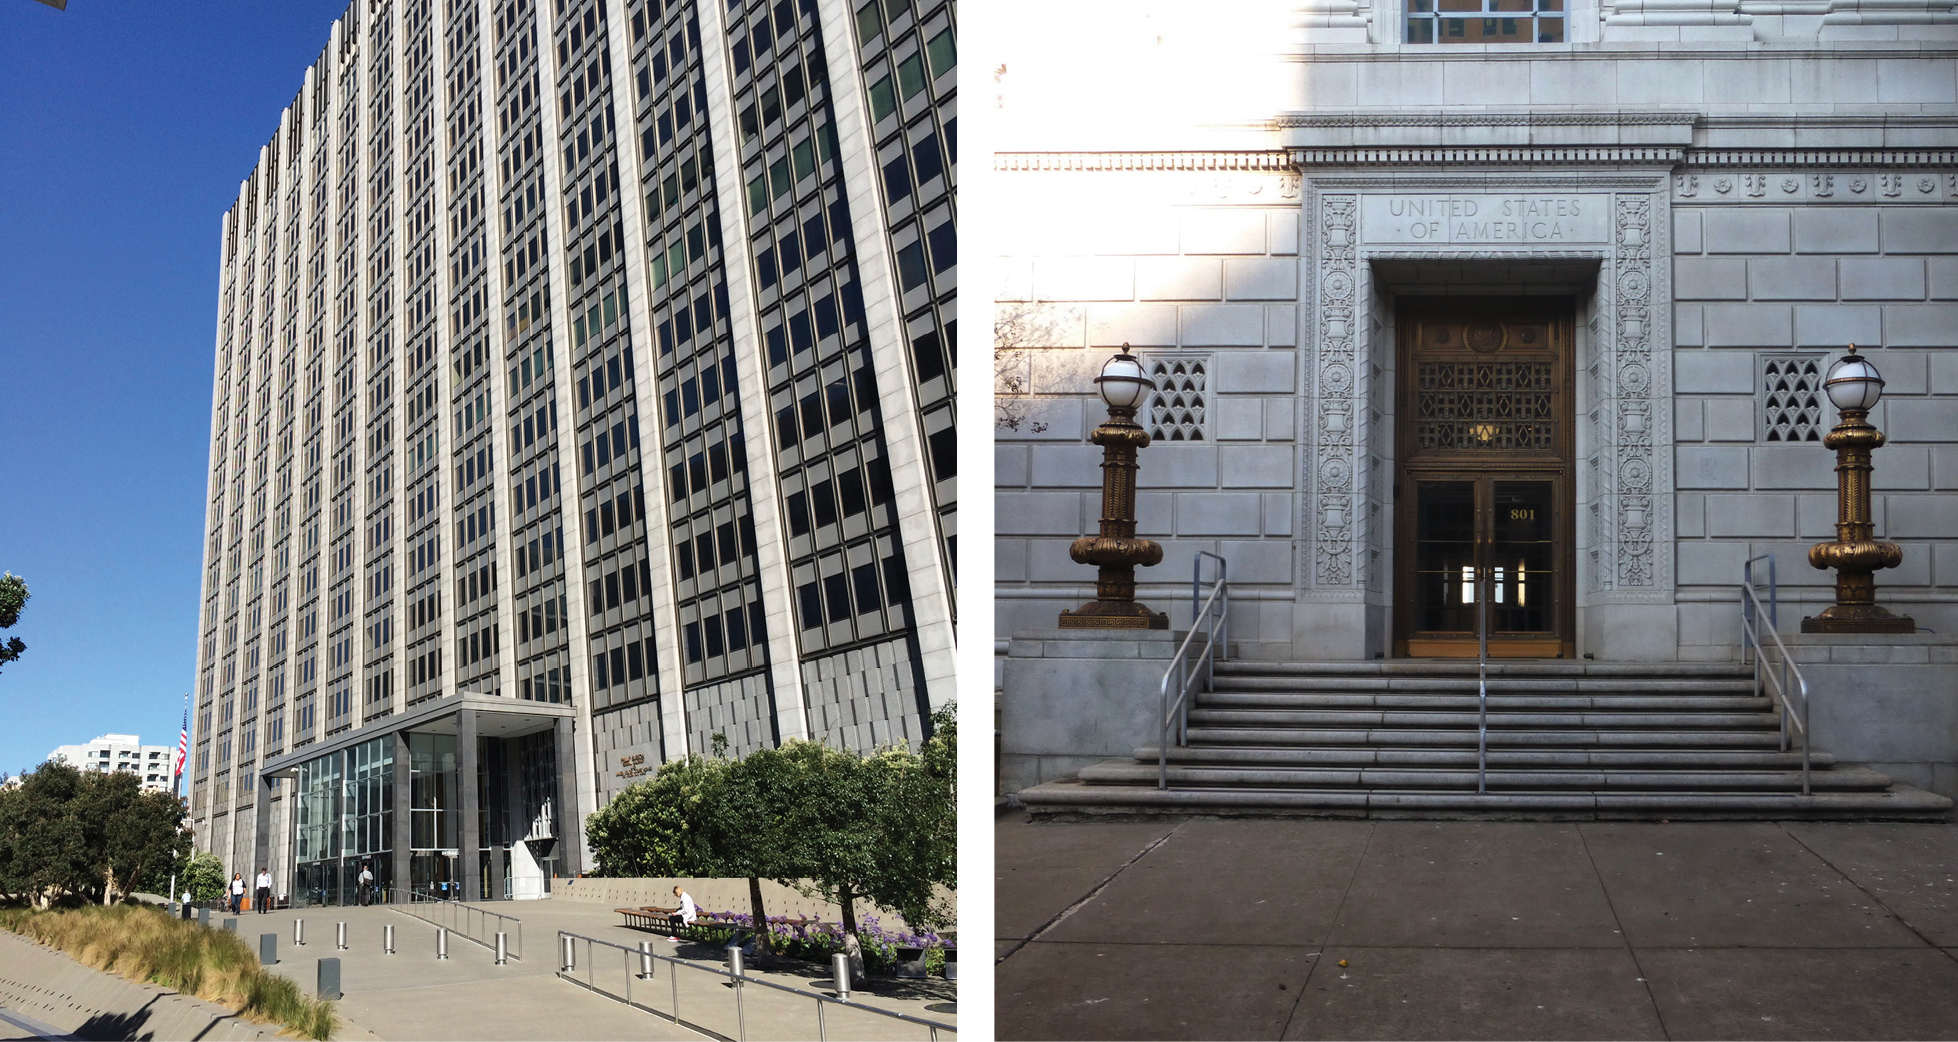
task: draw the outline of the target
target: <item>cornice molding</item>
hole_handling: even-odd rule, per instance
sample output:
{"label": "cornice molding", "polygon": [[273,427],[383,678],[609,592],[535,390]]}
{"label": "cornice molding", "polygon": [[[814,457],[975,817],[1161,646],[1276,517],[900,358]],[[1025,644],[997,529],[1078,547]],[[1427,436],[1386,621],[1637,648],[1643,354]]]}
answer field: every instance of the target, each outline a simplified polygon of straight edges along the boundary
{"label": "cornice molding", "polygon": [[1922,167],[1958,165],[1958,149],[1699,149],[1687,151],[1681,161],[1682,165],[1696,168],[1719,167],[1844,167],[1867,166],[1890,167]]}
{"label": "cornice molding", "polygon": [[1285,173],[1295,172],[1291,159],[1285,150],[1255,151],[1057,152],[1001,152],[994,155],[994,170],[1004,172],[1094,171],[1192,171],[1203,172],[1236,171]]}
{"label": "cornice molding", "polygon": [[1474,126],[1691,126],[1704,117],[1698,111],[1505,111],[1471,112],[1317,110],[1280,114],[1271,123],[1278,128],[1309,127],[1451,127]]}
{"label": "cornice molding", "polygon": [[1396,146],[1392,147],[1343,147],[1295,148],[1290,150],[1291,162],[1298,167],[1402,165],[1407,166],[1460,166],[1609,165],[1616,166],[1639,165],[1671,167],[1680,163],[1684,148],[1676,146],[1527,146],[1449,147]]}

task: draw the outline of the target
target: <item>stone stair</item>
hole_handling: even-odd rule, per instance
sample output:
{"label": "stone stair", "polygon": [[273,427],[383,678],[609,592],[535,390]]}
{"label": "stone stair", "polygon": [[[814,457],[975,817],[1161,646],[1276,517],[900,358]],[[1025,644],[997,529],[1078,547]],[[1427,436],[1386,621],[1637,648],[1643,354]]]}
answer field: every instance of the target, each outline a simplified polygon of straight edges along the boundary
{"label": "stone stair", "polygon": [[1081,770],[1077,777],[1022,790],[1017,798],[1036,817],[1188,815],[1525,818],[1945,820],[1951,800],[1897,783],[1870,768],[1840,765],[1825,751],[1811,750],[1810,795],[1803,795],[1799,743],[1782,753],[1779,719],[1769,698],[1754,696],[1751,670],[1732,664],[1507,661],[1489,664],[1487,792],[1477,794],[1477,666],[1471,661],[1396,660],[1361,663],[1226,662],[1218,666],[1213,690],[1197,696],[1189,715],[1188,745],[1168,750],[1168,789],[1158,789],[1158,751],[1153,745]]}

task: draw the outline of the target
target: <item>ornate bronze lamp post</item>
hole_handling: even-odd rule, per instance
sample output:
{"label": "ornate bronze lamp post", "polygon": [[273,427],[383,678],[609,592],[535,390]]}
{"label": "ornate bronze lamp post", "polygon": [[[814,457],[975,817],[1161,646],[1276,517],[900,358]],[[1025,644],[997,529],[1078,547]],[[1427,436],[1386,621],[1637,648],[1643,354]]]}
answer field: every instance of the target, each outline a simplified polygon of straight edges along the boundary
{"label": "ornate bronze lamp post", "polygon": [[1876,569],[1899,566],[1903,555],[1899,545],[1873,540],[1870,479],[1872,450],[1885,444],[1885,436],[1867,422],[1867,413],[1879,400],[1884,382],[1874,365],[1858,355],[1852,343],[1846,356],[1832,365],[1824,382],[1826,392],[1839,411],[1839,421],[1823,442],[1837,451],[1838,511],[1837,540],[1811,546],[1808,561],[1817,569],[1837,569],[1836,603],[1818,615],[1802,619],[1801,630],[1806,633],[1915,633],[1914,619],[1893,614],[1875,603],[1873,574]]}
{"label": "ornate bronze lamp post", "polygon": [[1135,480],[1138,450],[1151,442],[1148,433],[1134,421],[1135,413],[1153,384],[1125,343],[1121,352],[1107,361],[1095,383],[1109,411],[1109,419],[1094,430],[1091,441],[1104,447],[1102,509],[1099,535],[1083,537],[1070,544],[1070,556],[1076,563],[1098,565],[1097,599],[1076,610],[1060,612],[1060,628],[1168,629],[1168,615],[1153,611],[1135,601],[1135,567],[1159,564],[1164,554],[1160,544],[1136,537]]}

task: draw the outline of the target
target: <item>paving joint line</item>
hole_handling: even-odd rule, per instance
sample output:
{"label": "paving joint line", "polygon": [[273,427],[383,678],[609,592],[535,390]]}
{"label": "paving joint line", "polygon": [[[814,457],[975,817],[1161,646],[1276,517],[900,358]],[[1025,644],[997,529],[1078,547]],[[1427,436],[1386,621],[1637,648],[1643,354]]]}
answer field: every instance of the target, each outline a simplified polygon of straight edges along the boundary
{"label": "paving joint line", "polygon": [[1309,963],[1305,977],[1301,980],[1298,994],[1284,1024],[1279,1033],[1279,1039],[1287,1037],[1309,987],[1310,980],[1319,965],[1325,961],[1325,953],[1333,948],[1333,934],[1360,869],[1370,848],[1371,842],[1378,830],[1378,820],[1371,820],[1367,835],[1334,912],[1328,923],[1325,937],[1320,946],[1319,958]]}
{"label": "paving joint line", "polygon": [[1582,822],[1574,823],[1582,847],[1593,869],[1594,876],[1612,914],[1625,951],[1631,957],[1663,1036],[1670,1041],[1674,1037],[1666,1023],[1666,1018],[1656,999],[1649,976],[1644,970],[1636,948],[1632,943],[1625,924],[1619,914],[1595,858],[1589,847]]}
{"label": "paving joint line", "polygon": [[1151,843],[1126,861],[1097,884],[1087,893],[1051,918],[995,960],[995,966],[1002,964],[1007,959],[1055,927],[1101,893],[1119,874],[1165,843],[1187,824],[1187,820],[1179,823],[1161,837]]}
{"label": "paving joint line", "polygon": [[1800,846],[1861,892],[1936,953],[1941,954],[1958,963],[1958,953],[1938,945],[1901,914],[1886,904],[1872,892],[1790,830],[1787,822],[1775,822],[1777,826]]}

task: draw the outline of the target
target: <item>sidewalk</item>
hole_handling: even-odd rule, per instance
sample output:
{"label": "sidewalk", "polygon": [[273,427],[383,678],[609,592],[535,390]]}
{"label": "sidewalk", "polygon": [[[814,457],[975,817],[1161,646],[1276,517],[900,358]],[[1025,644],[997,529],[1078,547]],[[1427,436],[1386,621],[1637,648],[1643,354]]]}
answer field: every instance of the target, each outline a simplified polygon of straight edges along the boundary
{"label": "sidewalk", "polygon": [[1012,814],[996,823],[997,1035],[1002,1039],[1240,1038],[1257,1039],[1388,1038],[1953,1038],[1958,1026],[1958,828],[1949,825],[1714,823],[1526,823],[1221,820],[1033,825]]}
{"label": "sidewalk", "polygon": [[[259,932],[279,933],[279,973],[295,980],[311,994],[320,957],[341,958],[343,999],[338,1006],[345,1019],[383,1038],[446,1039],[700,1039],[700,1033],[556,978],[558,929],[631,947],[650,939],[654,952],[724,969],[718,950],[618,926],[619,916],[595,904],[547,901],[492,902],[477,906],[522,919],[523,958],[498,967],[489,949],[451,933],[448,961],[435,959],[435,927],[386,906],[312,908],[238,917],[240,931],[255,947]],[[860,1003],[955,1025],[955,982],[875,979],[852,995]],[[816,1038],[814,1002],[751,986],[743,995],[747,1037],[754,1040]],[[732,1038],[740,1035],[735,1000],[726,979],[683,969],[678,979],[682,1018]],[[826,1011],[829,1038],[924,1039],[927,1028],[830,1006]],[[637,957],[596,948],[601,957],[589,960],[579,945],[579,979],[591,972],[599,986],[621,993]],[[829,969],[785,962],[784,968],[755,977],[807,991],[830,993]],[[659,963],[652,983],[633,980],[634,1000],[668,1012],[675,981],[670,964]],[[383,925],[395,925],[397,955],[382,954]],[[349,951],[335,951],[335,922],[348,922]],[[307,945],[292,945],[293,919],[305,918]]]}

